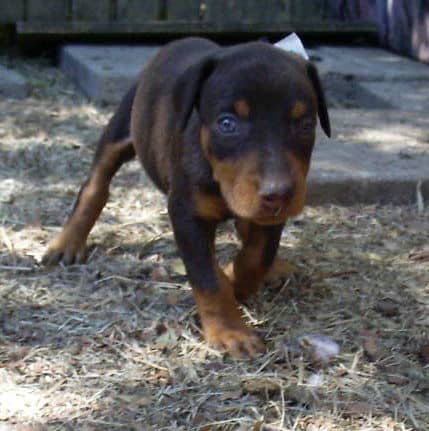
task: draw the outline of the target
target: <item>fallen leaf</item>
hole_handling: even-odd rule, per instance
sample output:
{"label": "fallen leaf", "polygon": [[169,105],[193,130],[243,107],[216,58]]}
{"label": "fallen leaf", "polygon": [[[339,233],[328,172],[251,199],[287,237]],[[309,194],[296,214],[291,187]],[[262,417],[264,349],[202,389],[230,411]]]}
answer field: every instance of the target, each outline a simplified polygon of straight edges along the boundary
{"label": "fallen leaf", "polygon": [[348,404],[347,404],[344,409],[343,414],[344,417],[355,418],[359,418],[367,416],[372,410],[372,406],[370,404],[363,402],[352,402]]}
{"label": "fallen leaf", "polygon": [[177,305],[178,301],[178,295],[175,293],[171,293],[166,296],[166,300],[167,304],[173,306]]}
{"label": "fallen leaf", "polygon": [[414,249],[410,251],[409,255],[409,259],[416,262],[425,262],[429,261],[429,250],[428,248],[425,248],[421,249]]}
{"label": "fallen leaf", "polygon": [[227,400],[235,400],[241,398],[242,394],[243,394],[242,389],[237,389],[239,390],[232,391],[228,391],[223,393],[220,397],[220,398],[222,401]]}
{"label": "fallen leaf", "polygon": [[24,359],[30,351],[31,350],[29,346],[18,346],[10,352],[9,357],[10,360],[13,361],[18,361]]}
{"label": "fallen leaf", "polygon": [[260,378],[258,379],[248,380],[243,383],[243,390],[248,393],[255,394],[262,393],[279,391],[280,387],[279,384],[269,379]]}
{"label": "fallen leaf", "polygon": [[315,402],[315,398],[313,394],[309,389],[304,386],[298,386],[294,385],[284,388],[284,399],[290,401],[304,405],[308,405]]}
{"label": "fallen leaf", "polygon": [[374,334],[370,332],[367,331],[362,334],[363,338],[363,348],[365,353],[370,361],[375,361],[381,356],[379,346],[377,340],[377,336]]}
{"label": "fallen leaf", "polygon": [[405,376],[399,375],[388,375],[387,378],[388,383],[401,386],[406,384],[409,383],[409,379]]}

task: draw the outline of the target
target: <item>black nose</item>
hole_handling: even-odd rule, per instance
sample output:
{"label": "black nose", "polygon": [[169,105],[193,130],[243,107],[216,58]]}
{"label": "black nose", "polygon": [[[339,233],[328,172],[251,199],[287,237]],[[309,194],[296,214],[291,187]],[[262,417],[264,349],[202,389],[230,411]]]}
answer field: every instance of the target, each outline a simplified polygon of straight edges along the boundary
{"label": "black nose", "polygon": [[268,207],[275,208],[279,207],[286,201],[292,197],[293,193],[293,187],[292,183],[287,181],[277,182],[266,182],[260,189],[259,193],[263,204]]}

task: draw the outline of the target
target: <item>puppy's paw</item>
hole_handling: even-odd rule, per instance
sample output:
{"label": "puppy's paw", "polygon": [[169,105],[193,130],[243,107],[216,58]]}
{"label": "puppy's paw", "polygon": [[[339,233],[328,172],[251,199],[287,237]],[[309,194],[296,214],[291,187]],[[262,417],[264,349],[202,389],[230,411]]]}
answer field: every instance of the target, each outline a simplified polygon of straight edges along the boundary
{"label": "puppy's paw", "polygon": [[244,325],[231,327],[220,324],[210,326],[210,330],[206,330],[205,335],[207,342],[213,347],[218,350],[229,353],[234,359],[247,359],[257,357],[265,351],[265,346],[262,340],[252,331]]}
{"label": "puppy's paw", "polygon": [[293,274],[300,273],[300,269],[296,266],[284,258],[277,256],[274,261],[269,271],[265,277],[265,282],[275,282],[283,278],[289,277]]}
{"label": "puppy's paw", "polygon": [[70,265],[76,263],[83,263],[86,259],[86,242],[78,238],[67,235],[64,231],[51,241],[42,259],[42,264],[47,265],[54,265],[62,262],[67,265]]}
{"label": "puppy's paw", "polygon": [[261,280],[257,277],[247,277],[237,278],[234,269],[234,263],[230,262],[222,268],[224,273],[232,285],[234,289],[234,294],[236,299],[240,302],[244,302],[257,292]]}

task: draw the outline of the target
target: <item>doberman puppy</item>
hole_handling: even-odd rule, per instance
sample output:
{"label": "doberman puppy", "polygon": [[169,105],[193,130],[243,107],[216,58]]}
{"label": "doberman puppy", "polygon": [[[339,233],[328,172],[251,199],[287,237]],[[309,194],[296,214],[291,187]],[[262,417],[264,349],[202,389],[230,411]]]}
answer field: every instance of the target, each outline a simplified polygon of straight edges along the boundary
{"label": "doberman puppy", "polygon": [[[263,42],[252,42],[225,48],[203,38],[188,38],[167,44],[143,70],[136,85],[129,90],[101,136],[89,177],[81,188],[73,210],[61,233],[51,242],[43,259],[48,264],[63,262],[67,264],[84,261],[87,236],[107,201],[110,181],[122,164],[137,156],[155,185],[168,195],[168,209],[176,241],[185,265],[200,316],[206,340],[213,346],[237,357],[256,355],[264,349],[262,341],[242,321],[237,303],[255,292],[272,265],[286,219],[302,212],[306,193],[306,179],[315,138],[317,113],[324,132],[330,136],[330,123],[323,93],[315,67],[303,58]],[[225,272],[216,264],[214,244],[216,225],[232,216],[243,246]]]}

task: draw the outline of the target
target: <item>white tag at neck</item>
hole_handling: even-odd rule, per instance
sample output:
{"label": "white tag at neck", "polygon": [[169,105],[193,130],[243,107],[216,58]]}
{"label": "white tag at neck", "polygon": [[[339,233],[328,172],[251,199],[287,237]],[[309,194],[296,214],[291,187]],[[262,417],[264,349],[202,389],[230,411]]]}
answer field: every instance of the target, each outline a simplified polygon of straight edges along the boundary
{"label": "white tag at neck", "polygon": [[292,52],[299,55],[303,57],[307,60],[309,60],[309,57],[300,39],[295,32],[291,34],[284,38],[274,44],[274,46],[278,47],[286,51]]}

